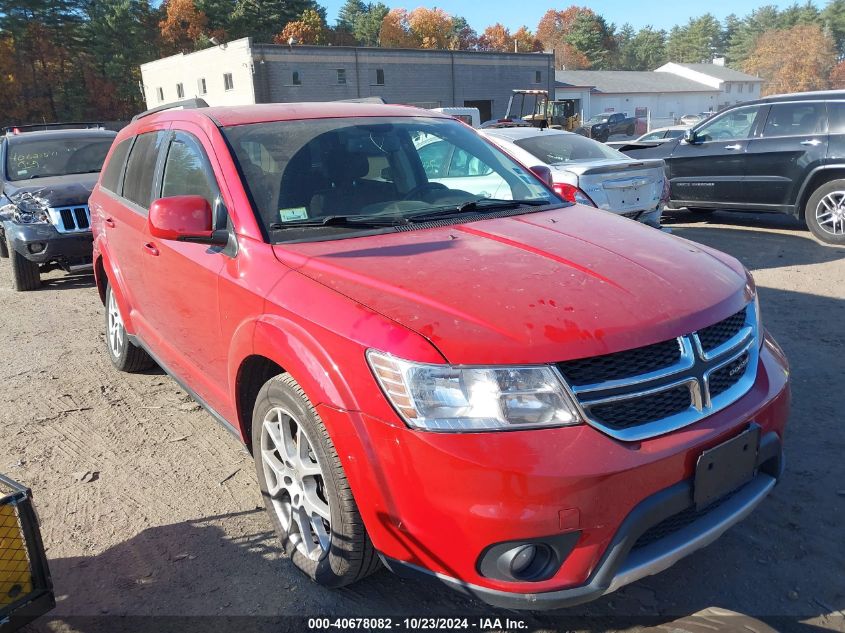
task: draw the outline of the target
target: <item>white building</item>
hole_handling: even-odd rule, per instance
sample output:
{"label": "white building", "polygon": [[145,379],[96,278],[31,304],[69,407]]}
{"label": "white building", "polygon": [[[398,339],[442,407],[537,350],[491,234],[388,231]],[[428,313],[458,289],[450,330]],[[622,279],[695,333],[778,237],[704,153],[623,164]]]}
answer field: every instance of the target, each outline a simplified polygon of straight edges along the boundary
{"label": "white building", "polygon": [[681,64],[669,63],[654,71],[555,71],[555,93],[557,99],[572,99],[576,101],[576,111],[580,112],[583,119],[605,112],[625,112],[632,116],[650,119],[652,128],[672,124],[683,115],[715,112],[729,105],[759,98],[762,79],[715,64]]}
{"label": "white building", "polygon": [[658,68],[655,72],[670,73],[711,87],[720,91],[718,109],[732,105],[760,98],[763,79],[728,68],[721,64],[682,64],[670,62]]}

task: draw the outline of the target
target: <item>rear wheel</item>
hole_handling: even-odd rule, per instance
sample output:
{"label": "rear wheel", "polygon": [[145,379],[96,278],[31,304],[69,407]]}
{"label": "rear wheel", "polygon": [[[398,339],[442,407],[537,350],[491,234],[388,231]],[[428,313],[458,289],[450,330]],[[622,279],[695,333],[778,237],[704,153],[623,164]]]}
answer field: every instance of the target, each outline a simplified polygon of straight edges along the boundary
{"label": "rear wheel", "polygon": [[809,229],[817,239],[827,244],[836,245],[845,245],[845,180],[839,179],[828,182],[816,189],[807,201],[804,211],[804,218]]}
{"label": "rear wheel", "polygon": [[635,133],[635,129],[634,125],[630,125],[626,130],[626,134],[629,136],[633,136]]}
{"label": "rear wheel", "polygon": [[109,283],[106,292],[106,340],[109,357],[116,368],[127,373],[135,373],[148,369],[153,366],[154,362],[146,352],[129,340],[115,295]]}
{"label": "rear wheel", "polygon": [[286,552],[298,568],[319,584],[332,587],[340,587],[360,580],[378,569],[380,562],[365,529],[335,448],[318,414],[296,381],[287,373],[270,379],[259,392],[254,409],[252,423],[252,442],[258,480],[268,513]]}
{"label": "rear wheel", "polygon": [[10,280],[12,289],[20,291],[29,291],[38,289],[41,285],[39,266],[38,264],[30,261],[18,253],[9,242],[8,237],[6,239],[6,249],[9,255],[10,263]]}

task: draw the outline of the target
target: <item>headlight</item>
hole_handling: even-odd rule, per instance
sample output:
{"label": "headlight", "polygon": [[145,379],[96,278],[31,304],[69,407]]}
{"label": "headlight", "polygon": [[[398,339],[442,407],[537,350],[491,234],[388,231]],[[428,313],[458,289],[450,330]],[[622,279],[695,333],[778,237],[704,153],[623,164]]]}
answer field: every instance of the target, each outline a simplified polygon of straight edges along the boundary
{"label": "headlight", "polygon": [[14,208],[13,211],[12,220],[20,224],[43,224],[50,223],[47,207],[40,201],[30,196],[22,196],[12,203]]}
{"label": "headlight", "polygon": [[507,430],[574,425],[580,423],[580,417],[563,384],[550,366],[504,367],[436,365],[410,362],[370,349],[367,354],[368,361],[386,397],[409,426],[422,430],[459,432],[472,431]]}

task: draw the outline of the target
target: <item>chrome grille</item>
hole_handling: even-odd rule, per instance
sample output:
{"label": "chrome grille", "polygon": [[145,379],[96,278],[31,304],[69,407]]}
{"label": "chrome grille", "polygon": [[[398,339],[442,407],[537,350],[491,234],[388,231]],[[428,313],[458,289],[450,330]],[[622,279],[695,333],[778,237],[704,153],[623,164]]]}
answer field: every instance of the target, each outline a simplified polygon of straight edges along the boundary
{"label": "chrome grille", "polygon": [[637,441],[669,432],[693,423],[729,405],[747,392],[755,381],[758,358],[758,337],[754,303],[741,311],[715,324],[684,336],[635,349],[602,356],[559,363],[558,370],[570,387],[588,423],[616,438],[626,441]]}
{"label": "chrome grille", "polygon": [[59,233],[77,233],[90,231],[90,212],[87,205],[74,205],[76,206],[58,207],[47,209],[52,223],[56,228]]}

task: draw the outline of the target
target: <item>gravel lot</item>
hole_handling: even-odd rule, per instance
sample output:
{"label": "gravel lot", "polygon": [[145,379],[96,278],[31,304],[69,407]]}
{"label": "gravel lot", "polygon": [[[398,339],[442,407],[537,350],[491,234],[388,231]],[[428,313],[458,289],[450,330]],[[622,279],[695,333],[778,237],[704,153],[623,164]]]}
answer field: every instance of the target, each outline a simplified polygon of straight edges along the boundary
{"label": "gravel lot", "polygon": [[[103,310],[90,277],[51,273],[43,290],[27,294],[0,288],[0,436],[5,449],[0,456],[0,471],[33,488],[59,604],[49,620],[36,625],[37,630],[185,630],[193,620],[168,620],[162,616],[211,615],[264,617],[203,621],[202,630],[282,630],[287,615],[356,616],[462,615],[518,619],[530,630],[634,630],[671,621],[712,606],[755,616],[781,631],[845,630],[845,335],[845,251],[821,246],[787,217],[719,214],[706,218],[678,212],[666,219],[677,235],[728,251],[753,270],[760,288],[764,321],[789,355],[793,370],[793,413],[787,441],[787,472],[784,480],[754,515],[714,544],[668,570],[591,604],[552,614],[500,612],[431,583],[401,580],[384,571],[356,586],[338,591],[324,590],[304,579],[278,549],[260,502],[252,462],[240,445],[161,371],[132,376],[116,373],[108,362],[103,339]],[[1,260],[0,273],[5,275],[9,260]],[[159,620],[124,617],[156,615]]]}

